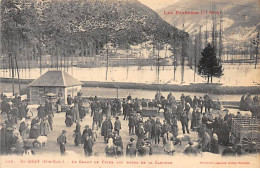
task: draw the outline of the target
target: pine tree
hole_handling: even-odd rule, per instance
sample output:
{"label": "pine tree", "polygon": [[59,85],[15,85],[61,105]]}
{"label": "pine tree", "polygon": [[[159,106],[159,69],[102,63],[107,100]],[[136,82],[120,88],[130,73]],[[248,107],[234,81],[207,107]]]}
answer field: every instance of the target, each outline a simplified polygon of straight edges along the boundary
{"label": "pine tree", "polygon": [[198,69],[198,73],[203,76],[206,76],[207,78],[207,83],[209,83],[209,79],[211,78],[211,84],[212,82],[212,77],[216,77],[218,78],[222,76],[223,75],[223,71],[222,66],[219,59],[216,57],[216,53],[214,49],[210,43],[203,49],[203,50],[201,54],[202,56],[202,57],[199,62]]}

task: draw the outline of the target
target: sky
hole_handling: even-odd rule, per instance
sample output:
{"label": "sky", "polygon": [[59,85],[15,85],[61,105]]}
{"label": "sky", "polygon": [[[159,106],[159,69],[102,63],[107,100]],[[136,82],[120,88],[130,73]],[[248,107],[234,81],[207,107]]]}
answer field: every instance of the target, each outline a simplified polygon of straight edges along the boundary
{"label": "sky", "polygon": [[173,4],[178,1],[180,0],[140,0],[138,1],[145,5],[154,10],[167,6]]}

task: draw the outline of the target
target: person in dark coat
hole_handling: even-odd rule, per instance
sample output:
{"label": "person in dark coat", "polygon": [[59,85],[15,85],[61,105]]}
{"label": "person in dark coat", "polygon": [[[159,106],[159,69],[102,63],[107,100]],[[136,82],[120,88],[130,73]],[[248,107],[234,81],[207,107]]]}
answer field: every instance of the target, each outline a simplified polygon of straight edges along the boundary
{"label": "person in dark coat", "polygon": [[127,105],[125,98],[124,97],[122,103],[123,113],[124,119],[125,121],[126,113],[126,103]]}
{"label": "person in dark coat", "polygon": [[145,122],[144,127],[144,129],[146,137],[149,139],[153,138],[151,137],[152,131],[152,127],[151,120],[149,119]]}
{"label": "person in dark coat", "polygon": [[202,122],[203,125],[206,125],[209,120],[207,116],[206,117],[206,113],[203,113]]}
{"label": "person in dark coat", "polygon": [[210,152],[215,154],[219,154],[219,149],[218,140],[218,136],[215,134],[213,134],[213,137],[210,144]]}
{"label": "person in dark coat", "polygon": [[92,156],[93,151],[94,141],[87,133],[83,142],[84,143],[83,150],[84,148],[84,152],[86,157],[88,156]]}
{"label": "person in dark coat", "polygon": [[182,113],[184,109],[184,105],[183,104],[179,104],[177,107],[177,116],[178,120],[180,120]]}
{"label": "person in dark coat", "polygon": [[186,147],[185,148],[183,152],[183,153],[187,155],[191,155],[196,156],[197,154],[197,152],[193,145],[193,142],[191,141],[190,140],[188,144],[190,144]]}
{"label": "person in dark coat", "polygon": [[185,102],[190,104],[191,107],[192,105],[193,101],[191,97],[189,96],[191,95],[189,95],[185,97]]}
{"label": "person in dark coat", "polygon": [[195,108],[192,113],[191,124],[191,128],[194,132],[194,128],[196,127],[197,118],[196,117],[196,113]]}
{"label": "person in dark coat", "polygon": [[228,145],[229,143],[229,136],[230,130],[228,125],[227,122],[222,121],[221,124],[221,131],[222,141],[221,141],[223,145]]}
{"label": "person in dark coat", "polygon": [[134,143],[135,139],[134,138],[130,138],[130,142],[127,144],[126,149],[126,156],[132,157],[136,157],[137,151],[138,150],[134,147]]}
{"label": "person in dark coat", "polygon": [[8,103],[6,99],[4,99],[1,104],[1,108],[2,112],[1,110],[1,115],[5,112],[7,114],[9,114],[11,108],[9,103]]}
{"label": "person in dark coat", "polygon": [[101,132],[101,136],[104,136],[104,142],[107,142],[108,138],[107,140],[108,136],[108,130],[113,130],[113,126],[109,118],[105,118],[107,119],[102,123]]}
{"label": "person in dark coat", "polygon": [[40,128],[40,124],[39,122],[40,120],[37,115],[36,117],[32,119],[31,124],[31,126],[29,136],[30,139],[34,139],[38,138],[38,135],[39,137],[41,133]]}
{"label": "person in dark coat", "polygon": [[19,107],[21,103],[21,96],[20,95],[16,93],[15,95],[15,99],[14,97],[13,103],[15,107]]}
{"label": "person in dark coat", "polygon": [[227,147],[227,148],[223,150],[222,155],[223,156],[236,156],[236,151],[231,147],[233,146],[231,146]]}
{"label": "person in dark coat", "polygon": [[188,111],[183,111],[183,115],[182,113],[180,120],[182,125],[183,134],[185,134],[185,128],[186,130],[189,135],[189,130],[188,126],[189,118],[187,112]]}
{"label": "person in dark coat", "polygon": [[10,113],[13,118],[14,118],[15,124],[17,124],[18,114],[18,109],[15,105],[11,110]]}
{"label": "person in dark coat", "polygon": [[80,90],[77,94],[78,97],[82,97],[82,91]]}
{"label": "person in dark coat", "polygon": [[25,122],[25,118],[23,118],[20,124],[19,129],[20,134],[24,139],[26,131],[27,127],[26,123]]}
{"label": "person in dark coat", "polygon": [[192,107],[195,108],[199,107],[198,106],[199,100],[195,95],[192,102]]}
{"label": "person in dark coat", "polygon": [[153,127],[152,128],[152,136],[155,141],[155,145],[158,146],[160,142],[160,139],[162,131],[162,125],[159,118],[157,118],[155,123]]}
{"label": "person in dark coat", "polygon": [[75,146],[80,146],[78,145],[82,143],[82,138],[80,128],[81,127],[79,123],[76,124],[76,129],[74,131],[75,138],[74,141]]}
{"label": "person in dark coat", "polygon": [[178,136],[178,129],[177,118],[178,117],[174,116],[172,122],[172,126],[171,124],[172,128],[172,133],[175,138]]}
{"label": "person in dark coat", "polygon": [[145,135],[143,125],[141,122],[138,127],[136,129],[136,136],[138,137],[136,145],[136,148],[139,149],[141,145],[141,143],[144,139],[145,138],[144,135]]}
{"label": "person in dark coat", "polygon": [[212,107],[213,107],[213,103],[212,99],[208,98],[207,103],[207,110],[209,113]]}
{"label": "person in dark coat", "polygon": [[19,117],[18,115],[19,119],[26,118],[27,114],[27,105],[25,103],[21,103],[20,107],[19,108]]}
{"label": "person in dark coat", "polygon": [[123,142],[121,136],[117,134],[116,130],[114,133],[113,141],[115,146],[116,146],[116,150],[117,156],[122,156],[123,154]]}
{"label": "person in dark coat", "polygon": [[145,99],[143,98],[141,102],[142,107],[147,107],[148,104],[147,103]]}
{"label": "person in dark coat", "polygon": [[72,105],[72,100],[73,100],[69,94],[67,97],[67,103],[68,105]]}
{"label": "person in dark coat", "polygon": [[61,99],[59,97],[56,103],[56,112],[59,113],[61,112]]}
{"label": "person in dark coat", "polygon": [[64,155],[66,150],[65,148],[66,142],[67,144],[66,135],[66,130],[62,130],[62,131],[61,135],[57,138],[57,142],[60,146],[60,149],[61,155]]}
{"label": "person in dark coat", "polygon": [[172,132],[171,131],[171,125],[168,124],[166,120],[163,120],[162,130],[161,134],[162,138],[164,134],[168,131]]}
{"label": "person in dark coat", "polygon": [[118,134],[115,130],[114,133],[113,141],[116,146],[119,146],[123,148],[123,142],[121,136],[119,135]]}
{"label": "person in dark coat", "polygon": [[129,94],[127,98],[127,100],[132,100],[132,98],[130,94]]}
{"label": "person in dark coat", "polygon": [[245,97],[245,110],[248,111],[249,111],[252,105],[253,105],[253,101],[250,94],[246,94],[248,95]]}
{"label": "person in dark coat", "polygon": [[97,107],[97,105],[95,101],[92,101],[90,105],[91,109],[91,117],[92,117]]}
{"label": "person in dark coat", "polygon": [[90,137],[94,135],[93,134],[92,129],[90,129],[89,125],[86,125],[84,130],[82,134],[82,144],[84,139],[85,139],[86,134],[88,134]]}
{"label": "person in dark coat", "polygon": [[241,98],[239,108],[239,110],[245,110],[245,96],[244,94]]}
{"label": "person in dark coat", "polygon": [[43,118],[45,117],[45,109],[43,105],[41,103],[40,105],[37,109],[38,114],[37,115],[38,117],[42,119]]}
{"label": "person in dark coat", "polygon": [[100,118],[101,112],[99,112],[99,111],[96,107],[96,109],[93,114],[93,121],[92,126],[92,130],[96,129],[95,128],[95,126],[97,131],[98,129],[98,123]]}
{"label": "person in dark coat", "polygon": [[146,143],[144,140],[141,144],[141,146],[138,150],[138,156],[142,157],[150,155],[152,155],[152,150],[151,146],[150,146],[147,144]]}
{"label": "person in dark coat", "polygon": [[133,143],[129,142],[131,143],[128,143],[127,147],[126,156],[132,157],[136,157],[137,153],[137,149],[135,148]]}
{"label": "person in dark coat", "polygon": [[118,135],[119,135],[119,134],[121,127],[121,123],[118,116],[117,115],[116,120],[114,124],[114,131],[116,131]]}
{"label": "person in dark coat", "polygon": [[3,124],[0,132],[2,134],[0,136],[1,140],[0,138],[1,145],[0,143],[1,147],[0,145],[1,148],[0,148],[2,156],[3,155],[7,153],[7,149],[6,138],[7,137],[6,134],[6,124]]}
{"label": "person in dark coat", "polygon": [[47,99],[46,98],[44,108],[45,112],[44,115],[45,113],[44,117],[50,113],[52,113],[52,106],[51,102]]}
{"label": "person in dark coat", "polygon": [[130,115],[128,123],[129,131],[129,135],[132,135],[130,134],[134,135],[135,133],[135,121],[133,115]]}

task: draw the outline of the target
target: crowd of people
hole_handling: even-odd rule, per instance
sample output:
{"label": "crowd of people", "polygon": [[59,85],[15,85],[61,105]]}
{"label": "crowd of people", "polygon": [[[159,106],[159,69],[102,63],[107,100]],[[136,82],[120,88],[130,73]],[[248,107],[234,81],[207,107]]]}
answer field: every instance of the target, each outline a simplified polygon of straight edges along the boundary
{"label": "crowd of people", "polygon": [[[235,117],[242,117],[239,111],[236,116],[232,114],[226,109],[226,115],[222,118],[221,114],[213,119],[212,110],[219,110],[223,108],[222,103],[218,100],[214,102],[207,93],[203,98],[194,96],[193,100],[189,95],[182,94],[178,101],[170,92],[167,97],[163,97],[161,93],[156,93],[154,100],[134,99],[130,95],[122,100],[117,98],[113,99],[100,99],[96,96],[93,98],[88,99],[90,111],[89,112],[93,120],[91,125],[85,125],[84,129],[81,133],[81,127],[84,118],[88,112],[88,107],[84,106],[84,101],[81,91],[73,98],[68,94],[67,101],[65,123],[66,127],[71,127],[75,122],[76,126],[73,133],[75,146],[83,146],[85,156],[92,156],[99,129],[106,145],[104,151],[107,157],[117,157],[125,155],[131,157],[153,155],[154,148],[161,145],[165,153],[170,154],[174,154],[176,145],[182,141],[179,135],[178,121],[181,123],[182,134],[189,136],[191,130],[198,132],[198,142],[189,138],[187,146],[183,148],[183,153],[189,155],[196,155],[200,152],[208,152],[220,154],[219,145],[230,146],[229,136],[231,129],[232,119]],[[20,101],[17,94],[14,99],[10,102],[6,97],[2,97],[1,112],[2,115],[7,115],[7,118],[2,126],[1,133],[1,154],[23,154],[30,148],[24,144],[23,139],[36,139],[40,136],[46,136],[53,131],[53,101],[45,99],[44,105],[42,102],[37,109],[37,116],[32,119],[30,124],[24,120],[29,118],[28,111],[30,110],[25,102]],[[67,141],[66,134],[66,130],[62,130],[61,134],[57,138],[61,154],[65,154]],[[143,108],[158,109],[158,112],[163,112],[163,118],[156,116],[144,117],[142,111]],[[130,139],[124,148],[120,129],[128,126]],[[61,102],[59,98],[56,103],[56,111],[58,114],[61,110]],[[236,153],[243,154],[239,144],[232,151]],[[129,124],[127,125],[122,125],[120,120],[121,116]],[[223,155],[231,155],[229,146]],[[252,104],[260,103],[258,98],[254,98]],[[17,124],[19,124],[19,129],[15,129]],[[112,117],[116,119],[112,124]],[[17,120],[21,120],[20,125]]]}
{"label": "crowd of people", "polygon": [[25,154],[26,151],[30,150],[30,147],[25,144],[24,141],[26,139],[36,139],[40,136],[46,136],[53,131],[53,118],[54,116],[53,111],[52,102],[46,99],[43,106],[42,102],[37,109],[37,115],[29,122],[28,120],[33,116],[33,112],[28,107],[28,103],[26,100],[21,102],[21,98],[19,94],[16,94],[12,100],[8,99],[4,94],[1,98],[2,101],[1,106],[1,114],[4,119],[4,123],[2,124],[1,135],[1,154]]}

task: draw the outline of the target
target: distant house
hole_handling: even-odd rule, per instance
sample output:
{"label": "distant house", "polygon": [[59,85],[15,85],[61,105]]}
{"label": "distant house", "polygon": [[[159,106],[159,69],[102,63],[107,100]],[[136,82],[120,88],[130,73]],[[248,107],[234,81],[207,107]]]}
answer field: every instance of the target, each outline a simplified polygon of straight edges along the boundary
{"label": "distant house", "polygon": [[82,82],[74,78],[70,75],[63,71],[48,71],[43,75],[37,79],[36,79],[29,84],[30,88],[30,100],[31,104],[39,104],[42,100],[42,99],[46,98],[47,94],[53,94],[57,95],[58,98],[60,98],[63,105],[67,103],[66,99],[67,95],[71,95],[71,97],[74,97],[81,88]]}

